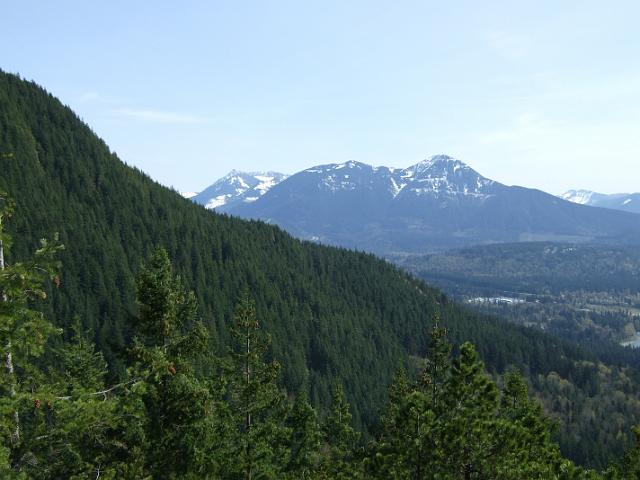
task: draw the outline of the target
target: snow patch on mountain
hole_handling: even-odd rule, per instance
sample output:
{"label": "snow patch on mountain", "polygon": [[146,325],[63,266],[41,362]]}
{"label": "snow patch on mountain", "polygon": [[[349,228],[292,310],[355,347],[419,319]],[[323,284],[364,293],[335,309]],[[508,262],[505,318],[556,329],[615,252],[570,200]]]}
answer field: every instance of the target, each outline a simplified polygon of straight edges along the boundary
{"label": "snow patch on mountain", "polygon": [[463,162],[445,155],[437,155],[428,158],[416,164],[406,168],[375,167],[351,160],[347,162],[315,166],[301,172],[310,175],[318,175],[318,188],[331,192],[351,191],[361,188],[373,188],[376,184],[388,185],[387,189],[394,199],[401,194],[448,196],[463,195],[483,198],[489,196],[491,188],[495,182],[480,175]]}
{"label": "snow patch on mountain", "polygon": [[634,213],[640,213],[640,193],[627,193],[605,194],[595,192],[587,190],[570,190],[559,196],[566,200],[584,205],[626,211]]}
{"label": "snow patch on mountain", "polygon": [[226,204],[227,200],[227,199],[231,197],[231,194],[227,194],[225,195],[220,195],[214,198],[209,200],[209,201],[205,206],[205,208],[210,209],[214,209],[218,207]]}
{"label": "snow patch on mountain", "polygon": [[445,155],[436,155],[408,168],[411,171],[415,190],[424,193],[437,193],[471,195],[486,195],[487,188],[493,186],[495,182],[480,175],[470,167],[461,161]]}
{"label": "snow patch on mountain", "polygon": [[354,182],[348,181],[349,176],[347,175],[341,176],[333,174],[326,177],[321,180],[321,186],[328,190],[332,191],[345,190],[355,190],[357,186]]}
{"label": "snow patch on mountain", "polygon": [[408,183],[398,183],[398,181],[393,177],[390,178],[391,186],[391,192],[394,198],[402,191],[407,184]]}
{"label": "snow patch on mountain", "polygon": [[470,167],[461,161],[445,155],[436,155],[405,169],[403,178],[412,178],[412,183],[408,188],[417,195],[432,194],[461,195],[468,195],[478,197],[486,197],[490,188],[495,182],[480,175]]}
{"label": "snow patch on mountain", "polygon": [[263,175],[255,175],[255,177],[260,183],[253,188],[260,193],[260,195],[263,195],[277,183],[275,176]]}
{"label": "snow patch on mountain", "polygon": [[585,190],[570,190],[559,196],[564,199],[571,202],[580,204],[585,205],[589,205],[595,193],[591,191]]}
{"label": "snow patch on mountain", "polygon": [[206,209],[228,208],[236,203],[253,203],[288,176],[277,172],[241,172],[233,169],[232,171],[201,192],[191,198],[198,203],[204,205]]}

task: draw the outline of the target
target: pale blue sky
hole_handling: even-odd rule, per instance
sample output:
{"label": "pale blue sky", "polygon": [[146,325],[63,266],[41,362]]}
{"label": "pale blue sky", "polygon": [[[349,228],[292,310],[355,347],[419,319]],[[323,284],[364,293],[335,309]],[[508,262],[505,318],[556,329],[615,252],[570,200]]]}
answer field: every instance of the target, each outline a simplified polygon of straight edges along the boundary
{"label": "pale blue sky", "polygon": [[636,1],[331,1],[105,1],[0,1],[0,68],[38,82],[73,108],[127,163],[136,165],[161,182],[181,190],[200,190],[233,168],[247,170],[277,170],[289,173],[318,164],[353,159],[371,164],[404,167],[439,152],[463,159],[482,174],[508,184],[518,184],[558,193],[570,188],[587,188],[605,192],[640,190],[640,3]]}

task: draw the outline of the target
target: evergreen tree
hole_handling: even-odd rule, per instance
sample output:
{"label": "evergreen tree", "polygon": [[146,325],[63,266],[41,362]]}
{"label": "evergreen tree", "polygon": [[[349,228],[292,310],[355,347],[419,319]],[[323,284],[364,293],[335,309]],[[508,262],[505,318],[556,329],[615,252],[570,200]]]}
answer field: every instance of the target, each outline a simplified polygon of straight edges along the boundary
{"label": "evergreen tree", "polygon": [[448,428],[444,422],[447,414],[446,395],[445,389],[450,376],[451,364],[451,345],[448,340],[446,329],[439,325],[439,318],[435,316],[429,335],[425,367],[417,384],[411,385],[403,371],[397,376],[395,383],[390,389],[389,402],[383,415],[382,431],[378,440],[372,447],[372,454],[367,461],[369,473],[380,478],[397,478],[420,479],[437,470],[446,456],[440,447],[442,433]]}
{"label": "evergreen tree", "polygon": [[402,403],[410,392],[415,391],[417,387],[411,383],[404,368],[400,367],[394,376],[392,383],[388,389],[388,400],[380,420],[382,434],[386,437],[396,436],[400,433],[401,426],[398,422],[399,412],[402,407]]}
{"label": "evergreen tree", "polygon": [[508,474],[517,475],[523,478],[544,478],[548,476],[552,476],[554,471],[560,471],[560,456],[558,446],[551,441],[552,424],[549,419],[545,416],[539,403],[530,399],[527,385],[522,377],[517,371],[512,369],[503,376],[502,380],[503,384],[498,415],[500,420],[499,427],[499,435],[501,455],[501,462],[493,464],[503,477]]}
{"label": "evergreen tree", "polygon": [[4,230],[5,223],[12,213],[13,205],[5,193],[0,193],[0,351],[5,367],[0,374],[0,458],[4,463],[0,468],[7,475],[17,475],[36,461],[31,438],[23,432],[23,419],[26,413],[40,406],[40,393],[43,388],[43,379],[34,363],[35,359],[43,354],[48,337],[58,332],[33,305],[47,298],[46,283],[50,280],[59,283],[57,272],[59,265],[56,255],[62,248],[55,237],[53,242],[42,241],[32,260],[6,265],[5,260],[6,249],[10,246],[11,240]]}
{"label": "evergreen tree", "polygon": [[629,449],[625,453],[622,463],[622,473],[625,478],[633,478],[637,479],[640,478],[640,427],[636,426],[632,429],[635,439],[635,443],[633,447]]}
{"label": "evergreen tree", "polygon": [[450,428],[448,421],[451,417],[451,406],[448,402],[452,377],[452,364],[451,359],[452,345],[448,339],[448,330],[440,324],[440,318],[437,313],[432,320],[432,327],[429,333],[424,370],[421,376],[419,391],[414,393],[409,404],[413,410],[413,415],[416,419],[416,440],[413,446],[409,447],[408,451],[414,454],[409,456],[412,474],[412,478],[420,478],[424,475],[424,471],[440,471],[442,466],[449,458],[448,452],[442,452],[442,446]]}
{"label": "evergreen tree", "polygon": [[446,331],[436,323],[431,331],[424,371],[415,387],[401,374],[390,390],[390,400],[383,415],[382,428],[378,438],[369,448],[365,464],[368,477],[376,478],[420,479],[424,478],[469,479],[545,479],[550,478],[577,479],[596,478],[595,473],[582,470],[560,456],[558,446],[551,441],[551,423],[543,415],[540,405],[529,399],[526,384],[515,371],[504,376],[501,396],[496,385],[488,376],[473,346],[468,343],[462,344],[458,357],[450,358],[451,346],[446,337]]}
{"label": "evergreen tree", "polygon": [[327,446],[327,456],[324,467],[324,473],[330,478],[341,479],[354,478],[356,474],[355,451],[359,435],[351,425],[352,417],[350,406],[345,397],[342,385],[338,383],[334,385],[331,407],[323,425],[324,438]]}
{"label": "evergreen tree", "polygon": [[466,479],[486,477],[493,461],[492,450],[495,440],[496,425],[494,415],[498,400],[498,391],[495,384],[489,379],[474,347],[469,342],[460,346],[460,356],[453,361],[450,377],[445,388],[445,406],[446,415],[439,430],[441,448],[447,453],[442,458],[443,474]]}
{"label": "evergreen tree", "polygon": [[625,451],[623,458],[609,466],[604,475],[604,479],[609,480],[615,480],[640,479],[640,427],[636,426],[632,428],[635,439],[634,444]]}
{"label": "evergreen tree", "polygon": [[388,398],[387,403],[381,415],[379,435],[377,441],[369,444],[364,464],[367,475],[373,478],[407,478],[406,466],[403,461],[406,453],[406,444],[405,440],[408,433],[413,430],[406,428],[405,404],[410,393],[415,392],[417,387],[411,383],[406,374],[404,368],[400,368],[395,375],[392,383],[388,390]]}
{"label": "evergreen tree", "polygon": [[215,440],[212,436],[216,426],[213,398],[208,384],[196,376],[195,367],[199,358],[206,352],[208,335],[205,328],[196,318],[196,305],[194,295],[190,292],[186,292],[179,277],[173,275],[167,252],[161,248],[153,253],[147,266],[142,268],[138,278],[138,289],[139,315],[134,325],[136,338],[131,353],[136,362],[132,371],[134,393],[138,393],[144,404],[145,410],[139,419],[145,426],[145,445],[147,471],[155,478],[171,478],[200,475],[208,472],[214,459],[212,452]]}
{"label": "evergreen tree", "polygon": [[432,320],[433,325],[429,334],[426,358],[426,364],[421,379],[423,386],[423,390],[429,395],[433,409],[437,410],[441,407],[442,395],[442,391],[445,385],[449,375],[450,366],[449,362],[452,348],[451,344],[447,338],[448,331],[445,327],[440,326],[440,319],[438,315],[435,315]]}
{"label": "evergreen tree", "polygon": [[322,434],[316,412],[309,403],[307,394],[305,389],[301,389],[296,396],[287,420],[287,426],[290,430],[289,447],[289,459],[286,469],[288,478],[295,479],[312,479],[320,468],[321,456],[321,446]]}
{"label": "evergreen tree", "polygon": [[59,368],[50,368],[48,388],[35,402],[34,408],[29,415],[29,431],[37,461],[30,466],[29,473],[36,478],[133,478],[126,473],[138,472],[135,467],[136,459],[131,453],[138,438],[127,437],[124,433],[129,427],[126,412],[126,400],[118,395],[124,392],[124,384],[106,387],[107,365],[101,353],[97,352],[77,323],[72,339],[56,350]]}
{"label": "evergreen tree", "polygon": [[269,337],[262,334],[256,314],[255,305],[248,293],[244,293],[235,309],[234,324],[230,332],[235,343],[229,352],[229,360],[226,367],[227,395],[231,418],[233,423],[233,435],[231,443],[233,461],[227,465],[225,477],[251,480],[260,478],[271,479],[282,478],[288,462],[287,439],[290,431],[285,425],[287,413],[287,404],[285,396],[276,383],[280,366],[276,361],[269,362],[265,360],[270,341]]}

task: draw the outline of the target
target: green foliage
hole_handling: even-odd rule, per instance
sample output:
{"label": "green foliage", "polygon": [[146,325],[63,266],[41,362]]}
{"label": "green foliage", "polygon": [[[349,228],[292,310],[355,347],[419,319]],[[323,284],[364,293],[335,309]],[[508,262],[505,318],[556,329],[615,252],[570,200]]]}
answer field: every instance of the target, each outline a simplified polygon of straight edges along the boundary
{"label": "green foliage", "polygon": [[289,457],[286,468],[287,478],[296,479],[312,479],[320,469],[323,453],[320,449],[322,444],[322,433],[316,412],[309,402],[305,389],[301,389],[296,396],[287,420],[286,425],[291,433],[288,441]]}
{"label": "green foliage", "polygon": [[635,445],[625,453],[622,464],[622,472],[625,478],[640,478],[640,427],[637,426],[632,429],[635,439]]}
{"label": "green foliage", "polygon": [[447,332],[446,328],[440,326],[438,317],[435,316],[427,348],[425,366],[421,380],[424,386],[429,392],[432,404],[434,409],[440,406],[438,404],[441,396],[441,392],[445,385],[450,373],[448,362],[452,349],[452,345],[447,340]]}
{"label": "green foliage", "polygon": [[463,344],[457,357],[451,358],[449,345],[443,328],[437,326],[432,330],[429,350],[431,354],[420,380],[411,386],[404,375],[399,375],[387,405],[380,435],[369,447],[369,453],[365,461],[368,478],[394,478],[409,479],[432,478],[460,479],[487,478],[508,479],[587,478],[595,473],[582,470],[561,457],[558,446],[551,441],[551,424],[542,414],[540,406],[529,399],[526,384],[516,372],[505,374],[502,392],[488,376],[473,346],[468,343]]}
{"label": "green foliage", "polygon": [[328,448],[324,472],[329,478],[342,479],[353,478],[355,468],[354,467],[355,460],[354,455],[359,435],[353,428],[352,423],[352,416],[350,412],[350,406],[345,397],[343,388],[341,384],[334,385],[331,408],[323,425],[324,438]]}
{"label": "green foliage", "polygon": [[640,250],[636,247],[614,247],[606,245],[576,245],[541,242],[482,246],[444,252],[423,257],[417,256],[398,259],[401,264],[421,278],[444,289],[448,294],[480,311],[500,316],[516,323],[538,327],[562,338],[581,343],[610,363],[623,363],[637,367],[640,363],[640,353],[621,348],[620,343],[635,340],[635,332],[640,330]]}
{"label": "green foliage", "polygon": [[231,338],[227,327],[232,321],[238,292],[250,288],[263,330],[272,336],[271,354],[282,362],[281,386],[295,393],[305,384],[313,406],[328,408],[334,381],[342,381],[353,404],[354,419],[359,429],[372,424],[384,398],[384,384],[390,380],[394,367],[405,360],[405,352],[421,344],[423,315],[435,309],[439,294],[373,256],[298,241],[276,228],[260,222],[250,222],[211,213],[121,162],[100,139],[67,108],[38,86],[0,71],[0,152],[12,154],[0,157],[0,188],[12,194],[18,214],[9,229],[22,239],[12,250],[10,262],[29,258],[39,239],[56,230],[67,247],[60,257],[65,266],[60,289],[46,290],[53,300],[40,306],[56,325],[68,329],[75,315],[81,318],[83,329],[94,333],[94,341],[109,363],[111,380],[124,379],[126,367],[122,352],[128,348],[138,327],[133,325],[132,314],[136,309],[135,289],[138,269],[158,244],[166,248],[185,287],[193,291],[198,303],[198,313],[209,333],[209,353],[222,355]]}
{"label": "green foliage", "polygon": [[524,242],[520,243],[481,245],[424,256],[410,256],[396,259],[411,270],[434,281],[450,291],[457,282],[465,290],[473,286],[479,294],[484,290],[506,290],[536,294],[550,293],[555,294],[570,290],[599,291],[640,291],[640,253],[636,245],[632,246],[592,245],[543,242]]}
{"label": "green foliage", "polygon": [[[459,301],[482,313],[497,315],[511,322],[532,327],[584,346],[590,353],[567,369],[558,367],[557,359],[550,361],[546,348],[534,348],[534,354],[524,364],[512,363],[524,373],[547,412],[559,421],[554,437],[560,442],[563,454],[582,464],[602,468],[615,456],[621,455],[625,445],[632,441],[628,425],[640,422],[640,349],[623,348],[619,342],[635,335],[636,330],[640,330],[640,292],[639,288],[640,260],[638,248],[585,245],[568,245],[544,242],[481,246],[420,257],[404,258],[403,264],[423,278],[444,288]],[[475,342],[490,368],[494,361],[480,342]],[[498,361],[502,363],[503,352],[496,352]]]}
{"label": "green foliage", "polygon": [[105,386],[104,379],[107,373],[107,366],[103,357],[81,332],[77,331],[76,336],[57,351],[60,369],[49,369],[49,375],[41,380],[39,395],[35,396],[33,408],[24,417],[25,439],[29,444],[32,461],[25,463],[21,468],[34,478],[83,478],[100,476],[100,478],[119,478],[126,468],[123,461],[127,459],[131,440],[123,434],[129,420],[124,414],[125,398],[115,396],[112,389]]}
{"label": "green foliage", "polygon": [[42,394],[41,375],[34,366],[34,360],[43,354],[48,337],[58,332],[45,319],[42,313],[32,307],[32,302],[46,298],[45,282],[56,277],[58,262],[55,257],[62,248],[55,240],[51,243],[43,239],[32,260],[6,265],[4,259],[5,247],[10,244],[10,237],[4,232],[4,226],[12,211],[12,206],[5,194],[0,194],[0,352],[3,359],[4,367],[0,374],[0,454],[3,464],[0,468],[7,470],[12,467],[19,472],[25,470],[31,463],[33,445],[25,431],[25,416],[35,407],[39,407],[38,395]]}
{"label": "green foliage", "polygon": [[171,478],[178,476],[195,475],[207,471],[210,451],[214,438],[210,433],[216,425],[213,407],[214,398],[208,384],[196,375],[194,367],[199,359],[207,350],[207,333],[203,325],[195,320],[196,308],[193,293],[184,291],[179,277],[174,277],[167,252],[160,248],[151,257],[147,266],[140,271],[137,284],[139,314],[134,324],[134,343],[132,354],[135,361],[131,374],[134,380],[142,383],[138,391],[146,410],[141,417],[145,432],[146,466],[148,472],[155,478]]}
{"label": "green foliage", "polygon": [[[377,438],[363,450],[353,426],[350,408],[341,385],[334,386],[331,407],[321,427],[316,413],[302,389],[291,406],[277,383],[279,364],[269,359],[269,337],[262,333],[253,300],[245,292],[237,306],[232,333],[233,344],[218,368],[199,369],[200,357],[207,352],[207,335],[197,318],[193,296],[173,273],[167,252],[161,249],[155,252],[138,276],[138,310],[126,381],[106,387],[107,363],[75,320],[73,334],[55,350],[57,368],[45,368],[31,360],[30,395],[38,395],[28,410],[21,404],[23,391],[14,379],[15,393],[3,392],[0,471],[5,478],[137,478],[195,479],[199,478],[276,479],[431,478],[454,479],[594,479],[601,478],[597,473],[585,471],[562,457],[551,439],[551,424],[535,401],[530,400],[525,380],[513,370],[503,376],[501,389],[490,379],[473,345],[465,342],[454,357],[444,328],[436,321],[431,331],[424,371],[413,383],[401,369],[395,376]],[[640,455],[637,445],[603,474],[606,479],[634,478],[638,473]],[[23,314],[18,310],[6,311],[8,321]],[[17,415],[19,419],[20,438],[12,435]]]}
{"label": "green foliage", "polygon": [[631,429],[635,438],[634,444],[626,451],[623,457],[619,461],[612,463],[604,473],[603,478],[606,480],[619,480],[636,479],[640,478],[640,427],[636,426]]}
{"label": "green foliage", "polygon": [[231,417],[233,438],[231,442],[231,452],[234,462],[228,465],[227,478],[281,478],[286,468],[288,455],[286,447],[289,430],[285,425],[288,407],[284,394],[277,385],[277,379],[280,367],[276,361],[266,362],[265,357],[270,340],[261,333],[254,303],[245,291],[237,307],[232,329],[233,347],[229,350],[230,358],[225,372],[227,376],[227,396]]}

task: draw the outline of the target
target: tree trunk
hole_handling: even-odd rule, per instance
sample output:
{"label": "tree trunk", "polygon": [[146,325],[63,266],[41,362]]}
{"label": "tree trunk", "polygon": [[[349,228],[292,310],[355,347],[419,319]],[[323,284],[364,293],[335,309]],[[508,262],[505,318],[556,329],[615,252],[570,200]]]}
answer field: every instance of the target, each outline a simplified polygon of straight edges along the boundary
{"label": "tree trunk", "polygon": [[[15,374],[11,350],[11,341],[9,340],[6,346],[6,355],[5,366],[9,375],[11,385],[10,383],[9,393],[11,398],[15,398],[16,394],[16,389]],[[18,411],[17,410],[13,412],[14,422],[14,429],[11,435],[11,439],[13,444],[19,443],[20,437],[20,424]],[[0,271],[5,270],[5,265],[3,243],[1,236],[0,238]],[[5,292],[2,292],[2,301],[7,302],[7,296]],[[2,232],[2,219],[0,215],[0,235]]]}
{"label": "tree trunk", "polygon": [[[252,480],[253,476],[253,471],[251,436],[252,421],[251,414],[250,405],[249,401],[246,405],[246,425],[247,445],[246,443],[247,450],[246,454],[247,460],[247,479]],[[250,336],[250,328],[247,322],[246,333],[246,355],[245,359],[246,379],[247,388],[248,390],[251,381],[250,360],[251,347]]]}
{"label": "tree trunk", "polygon": [[[0,239],[0,270],[4,270],[4,260],[3,243],[1,237]],[[0,232],[2,232],[2,226],[0,222]],[[3,300],[5,296],[3,292]]]}

